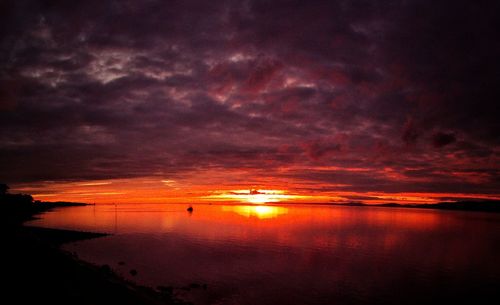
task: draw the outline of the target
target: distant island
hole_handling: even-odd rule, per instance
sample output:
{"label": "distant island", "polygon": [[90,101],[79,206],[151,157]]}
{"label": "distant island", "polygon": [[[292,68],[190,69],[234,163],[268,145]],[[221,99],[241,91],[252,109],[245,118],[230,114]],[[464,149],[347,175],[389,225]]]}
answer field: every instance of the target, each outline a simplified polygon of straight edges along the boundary
{"label": "distant island", "polygon": [[496,200],[486,200],[482,201],[468,201],[446,202],[442,202],[431,204],[401,204],[395,203],[373,204],[367,204],[359,202],[339,203],[330,203],[333,205],[341,206],[374,207],[386,207],[409,208],[432,209],[446,210],[467,211],[494,212],[500,212],[500,201]]}
{"label": "distant island", "polygon": [[63,201],[49,202],[34,200],[32,196],[28,194],[13,194],[8,192],[9,188],[7,184],[0,183],[0,206],[2,210],[2,221],[1,225],[8,225],[20,223],[33,217],[37,214],[46,211],[59,207],[80,206],[84,206],[89,204],[77,202],[65,202]]}

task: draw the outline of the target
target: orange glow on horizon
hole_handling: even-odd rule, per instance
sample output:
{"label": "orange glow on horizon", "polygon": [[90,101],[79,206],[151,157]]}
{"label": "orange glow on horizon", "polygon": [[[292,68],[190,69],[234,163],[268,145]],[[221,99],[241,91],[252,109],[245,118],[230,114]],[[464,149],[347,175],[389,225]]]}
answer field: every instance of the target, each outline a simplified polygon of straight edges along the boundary
{"label": "orange glow on horizon", "polygon": [[[97,180],[69,182],[45,182],[44,184],[12,186],[11,193],[15,192],[30,194],[37,200],[48,201],[65,201],[104,204],[109,203],[186,203],[190,204],[200,202],[248,204],[283,203],[346,203],[355,201],[370,204],[390,203],[411,204],[419,203],[423,204],[472,198],[481,199],[500,200],[500,194],[435,193],[414,192],[410,193],[361,192],[347,191],[321,191],[321,188],[328,186],[319,184],[311,187],[307,185],[264,181],[259,185],[220,184],[216,181],[210,183],[195,179],[178,180],[153,177],[146,178]],[[307,189],[313,190],[309,192],[295,190]]]}
{"label": "orange glow on horizon", "polygon": [[221,201],[226,202],[228,201],[244,203],[261,204],[282,202],[300,199],[305,199],[311,196],[305,196],[286,194],[285,190],[236,190],[214,194],[202,198],[211,201]]}

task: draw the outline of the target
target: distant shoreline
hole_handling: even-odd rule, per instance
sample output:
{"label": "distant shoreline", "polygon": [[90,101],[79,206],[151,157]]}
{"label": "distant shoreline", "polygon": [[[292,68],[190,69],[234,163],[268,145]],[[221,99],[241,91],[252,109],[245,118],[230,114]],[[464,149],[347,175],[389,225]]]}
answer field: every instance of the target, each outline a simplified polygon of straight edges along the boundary
{"label": "distant shoreline", "polygon": [[492,200],[486,201],[469,201],[447,202],[442,202],[431,204],[401,204],[395,203],[373,204],[369,204],[357,202],[341,203],[330,203],[330,205],[338,206],[355,207],[381,207],[404,208],[409,208],[444,210],[460,211],[483,212],[487,212],[500,213],[500,201]]}

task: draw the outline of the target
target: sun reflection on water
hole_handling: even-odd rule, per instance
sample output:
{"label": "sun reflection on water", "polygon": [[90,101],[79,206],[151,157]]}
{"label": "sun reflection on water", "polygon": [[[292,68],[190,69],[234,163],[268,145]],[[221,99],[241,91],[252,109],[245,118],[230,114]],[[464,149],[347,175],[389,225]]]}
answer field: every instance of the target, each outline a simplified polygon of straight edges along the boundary
{"label": "sun reflection on water", "polygon": [[267,219],[276,218],[280,216],[284,215],[288,213],[288,208],[283,207],[260,205],[255,206],[223,206],[221,211],[228,212],[233,212],[245,217],[249,218],[251,217],[255,217],[259,219]]}

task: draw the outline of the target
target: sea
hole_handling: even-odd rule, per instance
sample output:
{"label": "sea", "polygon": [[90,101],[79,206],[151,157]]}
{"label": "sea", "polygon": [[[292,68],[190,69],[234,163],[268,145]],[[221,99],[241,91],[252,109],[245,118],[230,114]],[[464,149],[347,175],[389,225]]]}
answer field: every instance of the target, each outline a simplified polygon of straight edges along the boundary
{"label": "sea", "polygon": [[454,302],[469,304],[500,304],[500,213],[469,212],[402,208],[283,204],[276,205],[262,204],[205,204],[193,204],[191,213],[186,204],[127,204],[95,205],[59,208],[45,213],[25,225],[51,228],[110,233],[108,236],[65,244],[62,248],[83,260],[98,265],[106,265],[127,279],[152,288],[167,287],[177,297],[197,305],[213,304],[228,305],[232,304],[287,305],[310,304],[326,305],[363,304],[450,304]]}

